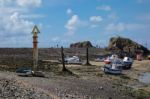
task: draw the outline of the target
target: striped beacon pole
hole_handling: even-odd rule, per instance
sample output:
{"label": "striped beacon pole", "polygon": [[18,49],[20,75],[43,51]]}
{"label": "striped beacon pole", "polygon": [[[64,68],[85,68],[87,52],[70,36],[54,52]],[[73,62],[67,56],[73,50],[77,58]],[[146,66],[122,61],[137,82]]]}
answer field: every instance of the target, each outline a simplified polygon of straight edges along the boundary
{"label": "striped beacon pole", "polygon": [[40,33],[40,32],[37,26],[35,25],[32,31],[33,37],[33,67],[34,71],[36,71],[38,66],[38,33]]}

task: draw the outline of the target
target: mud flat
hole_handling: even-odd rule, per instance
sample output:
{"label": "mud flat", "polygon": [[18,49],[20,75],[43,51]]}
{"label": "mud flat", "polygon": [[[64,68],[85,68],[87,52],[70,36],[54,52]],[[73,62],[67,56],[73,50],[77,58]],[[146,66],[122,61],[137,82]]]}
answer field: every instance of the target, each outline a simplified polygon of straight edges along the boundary
{"label": "mud flat", "polygon": [[[20,77],[15,74],[16,73],[10,72],[0,72],[0,78],[3,78],[11,80],[14,79],[20,82],[20,84],[16,84],[20,87],[23,84],[27,85],[28,87],[27,88],[33,88],[35,89],[33,94],[31,91],[31,96],[34,95],[35,97],[32,97],[32,99],[39,99],[36,97],[36,92],[38,94],[42,92],[42,93],[41,97],[43,95],[42,99],[52,99],[50,98],[57,99],[150,99],[150,85],[145,84],[139,81],[139,77],[142,73],[149,72],[150,70],[150,61],[146,60],[143,61],[134,61],[133,67],[129,70],[124,70],[122,75],[117,75],[119,76],[105,74],[101,69],[101,67],[105,64],[102,62],[89,62],[93,65],[91,66],[71,65],[67,65],[67,68],[74,73],[74,75],[64,74],[57,72],[58,73],[49,72],[45,72],[46,74],[46,78],[32,77]],[[24,86],[20,88],[26,89],[26,87],[27,86]],[[9,88],[6,92],[8,91],[8,93],[10,89]],[[3,80],[1,79],[0,79],[1,82]],[[61,69],[61,64],[60,67]],[[9,85],[12,86],[14,85]]]}

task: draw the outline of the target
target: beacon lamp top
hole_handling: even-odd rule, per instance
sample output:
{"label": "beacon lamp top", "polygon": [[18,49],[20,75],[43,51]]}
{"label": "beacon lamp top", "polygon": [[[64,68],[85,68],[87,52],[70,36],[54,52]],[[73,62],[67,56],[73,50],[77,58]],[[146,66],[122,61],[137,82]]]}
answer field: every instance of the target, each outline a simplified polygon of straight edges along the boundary
{"label": "beacon lamp top", "polygon": [[37,26],[35,25],[31,33],[35,36],[37,36],[38,32],[39,34],[40,32]]}

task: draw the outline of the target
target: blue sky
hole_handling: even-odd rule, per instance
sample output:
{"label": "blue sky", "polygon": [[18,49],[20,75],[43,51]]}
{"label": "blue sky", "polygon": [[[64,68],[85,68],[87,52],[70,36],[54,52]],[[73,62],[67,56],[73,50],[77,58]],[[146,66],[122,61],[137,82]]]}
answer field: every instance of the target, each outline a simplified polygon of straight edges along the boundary
{"label": "blue sky", "polygon": [[150,0],[0,0],[0,47],[32,47],[32,34],[31,34],[33,26],[36,24],[39,28],[41,32],[39,35],[39,47],[53,47],[57,45],[62,46],[68,47],[70,43],[81,41],[89,40],[95,45],[99,45],[103,47],[107,46],[109,41],[110,37],[115,36],[121,36],[133,39],[135,41],[144,45],[146,45],[146,41],[149,48],[150,48],[150,39],[149,41],[150,33]]}

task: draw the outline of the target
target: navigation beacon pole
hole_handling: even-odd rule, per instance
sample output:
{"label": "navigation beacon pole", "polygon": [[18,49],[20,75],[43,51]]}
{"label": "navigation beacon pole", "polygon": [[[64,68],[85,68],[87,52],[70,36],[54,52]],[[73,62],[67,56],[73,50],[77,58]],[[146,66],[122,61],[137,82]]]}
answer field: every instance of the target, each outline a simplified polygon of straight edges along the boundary
{"label": "navigation beacon pole", "polygon": [[40,33],[40,32],[37,26],[34,26],[33,31],[32,29],[33,37],[33,67],[34,71],[36,71],[38,66],[38,33]]}

